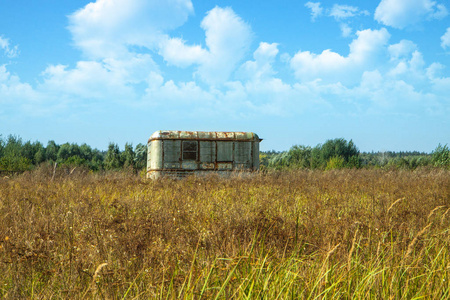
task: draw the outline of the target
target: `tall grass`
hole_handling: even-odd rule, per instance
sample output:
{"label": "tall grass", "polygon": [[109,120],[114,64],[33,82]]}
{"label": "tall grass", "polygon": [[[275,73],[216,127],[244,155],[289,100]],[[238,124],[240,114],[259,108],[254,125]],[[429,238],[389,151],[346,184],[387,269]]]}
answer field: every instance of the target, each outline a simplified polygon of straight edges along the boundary
{"label": "tall grass", "polygon": [[143,299],[380,299],[442,299],[450,297],[450,171],[440,170],[392,171],[368,170],[310,171],[259,174],[249,178],[190,177],[184,180],[167,180],[149,181],[126,173],[91,174],[81,168],[65,173],[60,170],[53,179],[53,168],[43,168],[17,177],[0,179],[0,296],[4,298]]}

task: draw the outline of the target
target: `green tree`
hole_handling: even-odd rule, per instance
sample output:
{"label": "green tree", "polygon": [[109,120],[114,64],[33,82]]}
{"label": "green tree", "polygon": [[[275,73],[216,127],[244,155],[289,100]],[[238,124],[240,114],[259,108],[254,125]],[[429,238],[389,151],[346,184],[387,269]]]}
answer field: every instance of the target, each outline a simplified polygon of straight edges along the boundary
{"label": "green tree", "polygon": [[292,147],[291,147],[287,155],[287,160],[286,162],[287,166],[297,168],[302,168],[302,169],[311,167],[312,149],[312,148],[308,146],[296,145]]}
{"label": "green tree", "polygon": [[0,134],[0,159],[3,155],[5,145],[5,141],[4,143],[2,136]]}
{"label": "green tree", "polygon": [[90,160],[89,165],[90,169],[97,171],[103,169],[103,162],[104,158],[102,154],[99,150],[95,149],[93,150],[92,151],[92,156]]}
{"label": "green tree", "polygon": [[57,162],[60,163],[64,163],[71,155],[71,146],[69,143],[65,143],[65,144],[60,145],[59,149],[57,153]]}
{"label": "green tree", "polygon": [[283,167],[288,167],[288,152],[286,151],[278,153],[277,153],[272,156],[269,160],[269,168],[280,169],[285,168]]}
{"label": "green tree", "polygon": [[352,166],[360,165],[361,162],[357,163],[357,159],[359,156],[359,151],[351,139],[348,143],[344,138],[336,138],[338,139],[328,140],[322,145],[318,145],[316,148],[320,149],[316,155],[320,156],[316,158],[318,161],[318,165],[322,167],[326,167],[331,158],[337,157],[341,157],[344,161],[344,165],[349,166],[350,161]]}
{"label": "green tree", "polygon": [[45,161],[46,161],[46,151],[42,144],[40,142],[36,142],[35,145],[35,150],[34,159],[35,165],[37,165]]}
{"label": "green tree", "polygon": [[46,159],[52,162],[56,162],[57,160],[57,155],[59,150],[59,146],[52,140],[50,140],[49,142],[48,140],[47,146],[45,150],[46,155]]}
{"label": "green tree", "polygon": [[143,144],[140,143],[136,145],[135,150],[135,166],[136,170],[141,170],[145,168],[146,168],[147,162],[147,146]]}
{"label": "green tree", "polygon": [[109,143],[108,150],[105,157],[104,161],[105,169],[110,170],[115,170],[121,168],[123,165],[121,158],[120,150],[118,145],[114,143]]}
{"label": "green tree", "polygon": [[131,144],[127,143],[126,142],[124,151],[121,154],[121,160],[123,163],[123,167],[126,168],[135,168],[135,153]]}
{"label": "green tree", "polygon": [[22,139],[13,135],[9,135],[6,143],[2,150],[3,154],[0,160],[0,170],[11,171],[21,171],[30,170],[32,167],[32,161],[31,161],[23,155],[23,146]]}
{"label": "green tree", "polygon": [[35,151],[35,147],[33,145],[30,141],[28,141],[24,143],[21,148],[21,156],[22,156],[28,159],[31,163],[35,164],[34,157],[37,151]]}
{"label": "green tree", "polygon": [[79,147],[79,156],[83,159],[87,161],[92,161],[93,157],[93,151],[91,147],[85,143]]}

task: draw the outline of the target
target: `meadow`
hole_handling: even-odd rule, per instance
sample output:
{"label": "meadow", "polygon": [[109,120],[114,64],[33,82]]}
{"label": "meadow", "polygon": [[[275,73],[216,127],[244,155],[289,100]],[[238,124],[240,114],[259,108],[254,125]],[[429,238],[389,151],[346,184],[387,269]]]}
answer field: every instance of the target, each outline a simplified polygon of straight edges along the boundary
{"label": "meadow", "polygon": [[7,299],[27,298],[38,299],[319,299],[450,299],[450,170],[422,168],[414,170],[346,169],[325,171],[313,170],[258,173],[250,177],[192,177],[182,180],[147,180],[128,172],[93,173],[83,167],[69,170],[59,169],[54,175],[52,167],[43,167],[20,175],[0,177],[0,297]]}

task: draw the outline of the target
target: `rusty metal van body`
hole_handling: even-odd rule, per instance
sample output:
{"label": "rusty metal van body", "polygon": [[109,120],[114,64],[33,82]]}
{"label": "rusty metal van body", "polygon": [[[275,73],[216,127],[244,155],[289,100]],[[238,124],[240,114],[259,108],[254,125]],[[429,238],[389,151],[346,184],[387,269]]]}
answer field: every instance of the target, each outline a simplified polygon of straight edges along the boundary
{"label": "rusty metal van body", "polygon": [[164,176],[182,177],[192,174],[205,174],[209,172],[216,172],[220,174],[228,174],[233,171],[255,171],[259,169],[259,144],[261,140],[255,133],[249,132],[212,132],[190,131],[155,131],[148,141],[147,170],[147,178],[155,179]]}

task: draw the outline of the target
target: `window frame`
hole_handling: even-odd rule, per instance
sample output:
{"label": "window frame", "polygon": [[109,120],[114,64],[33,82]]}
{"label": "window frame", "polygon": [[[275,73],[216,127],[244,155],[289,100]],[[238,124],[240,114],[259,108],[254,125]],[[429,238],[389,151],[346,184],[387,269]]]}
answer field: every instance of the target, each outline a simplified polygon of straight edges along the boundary
{"label": "window frame", "polygon": [[183,140],[182,143],[182,150],[181,148],[182,156],[182,161],[198,161],[199,155],[199,145],[198,141],[194,140]]}

